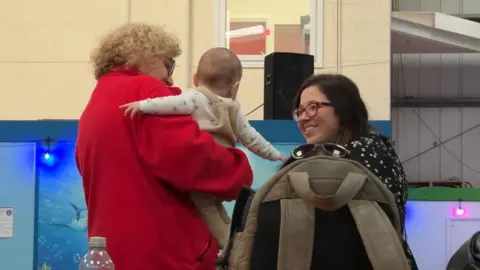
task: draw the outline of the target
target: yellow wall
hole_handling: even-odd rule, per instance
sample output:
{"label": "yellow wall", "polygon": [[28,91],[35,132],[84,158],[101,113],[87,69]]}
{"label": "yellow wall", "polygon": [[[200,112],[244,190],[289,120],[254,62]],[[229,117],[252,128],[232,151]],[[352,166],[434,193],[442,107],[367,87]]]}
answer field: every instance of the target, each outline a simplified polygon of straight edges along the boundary
{"label": "yellow wall", "polygon": [[310,14],[310,0],[297,0],[293,5],[291,1],[287,4],[282,4],[277,0],[229,0],[227,7],[231,13],[231,17],[254,14],[255,15],[261,15],[270,17],[277,24],[300,24],[300,16]]}
{"label": "yellow wall", "polygon": [[[214,0],[101,0],[66,1],[62,0],[18,0],[5,2],[0,11],[0,34],[2,41],[0,48],[0,119],[77,119],[88,99],[94,83],[88,58],[90,52],[103,33],[120,24],[130,21],[162,24],[181,38],[184,51],[178,62],[174,78],[178,86],[188,86],[200,55],[214,44]],[[342,72],[357,82],[368,105],[373,119],[378,120],[390,119],[390,10],[389,1],[367,0],[341,0],[340,13],[341,53],[337,53],[336,0],[324,0],[324,68],[315,72]],[[289,12],[276,2],[261,5],[262,1],[243,0],[244,13],[238,6],[231,10],[236,13],[255,14],[264,12],[268,15],[281,18],[281,23],[298,23],[301,9],[309,9],[308,3],[302,7],[302,0],[294,5],[298,12]],[[246,112],[263,103],[263,69],[246,69],[239,98]],[[249,119],[263,119],[262,110],[258,110]],[[247,11],[245,2],[253,2],[255,13]],[[337,59],[340,59],[341,67],[337,69]]]}

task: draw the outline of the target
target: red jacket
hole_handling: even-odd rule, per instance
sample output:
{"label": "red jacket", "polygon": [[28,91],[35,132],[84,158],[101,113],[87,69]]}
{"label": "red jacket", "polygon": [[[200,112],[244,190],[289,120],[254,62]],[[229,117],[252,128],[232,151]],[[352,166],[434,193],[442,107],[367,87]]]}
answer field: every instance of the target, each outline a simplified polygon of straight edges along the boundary
{"label": "red jacket", "polygon": [[187,116],[139,116],[130,120],[118,106],[142,99],[180,94],[179,88],[168,87],[159,80],[132,70],[118,70],[106,75],[99,80],[80,119],[76,149],[76,163],[82,177],[88,212],[88,236],[101,236],[107,238],[107,249],[116,266],[116,270],[214,270],[218,250],[211,234],[201,219],[189,196],[190,191],[207,192],[228,200],[235,199],[242,186],[251,185],[253,177],[246,155],[240,150],[234,148],[228,149],[215,143],[211,135],[199,129],[197,123]]}

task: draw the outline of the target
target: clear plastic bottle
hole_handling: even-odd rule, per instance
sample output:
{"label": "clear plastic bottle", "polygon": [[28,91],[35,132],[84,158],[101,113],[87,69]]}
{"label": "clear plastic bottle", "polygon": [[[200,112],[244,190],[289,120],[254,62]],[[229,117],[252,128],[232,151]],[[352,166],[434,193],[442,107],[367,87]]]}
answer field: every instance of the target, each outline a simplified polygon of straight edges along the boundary
{"label": "clear plastic bottle", "polygon": [[89,249],[81,261],[79,266],[79,270],[114,270],[114,264],[110,257],[106,251],[106,239],[103,237],[91,237],[89,240]]}

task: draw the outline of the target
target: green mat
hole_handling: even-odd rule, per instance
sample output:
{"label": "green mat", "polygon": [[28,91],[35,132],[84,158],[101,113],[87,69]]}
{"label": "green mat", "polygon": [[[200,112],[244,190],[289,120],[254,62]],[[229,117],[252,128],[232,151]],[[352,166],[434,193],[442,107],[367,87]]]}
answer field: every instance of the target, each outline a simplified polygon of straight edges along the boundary
{"label": "green mat", "polygon": [[437,187],[429,188],[424,187],[420,188],[410,188],[408,200],[411,201],[456,201],[460,200],[467,201],[480,201],[480,188],[451,188]]}

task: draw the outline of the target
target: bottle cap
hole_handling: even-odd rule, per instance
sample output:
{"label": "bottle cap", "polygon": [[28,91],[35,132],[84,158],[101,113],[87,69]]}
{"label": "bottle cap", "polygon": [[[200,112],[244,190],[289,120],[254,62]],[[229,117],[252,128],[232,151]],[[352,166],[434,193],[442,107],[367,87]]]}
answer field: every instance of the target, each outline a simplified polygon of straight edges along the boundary
{"label": "bottle cap", "polygon": [[106,239],[103,237],[91,237],[89,240],[89,248],[101,248],[105,249],[106,247]]}

